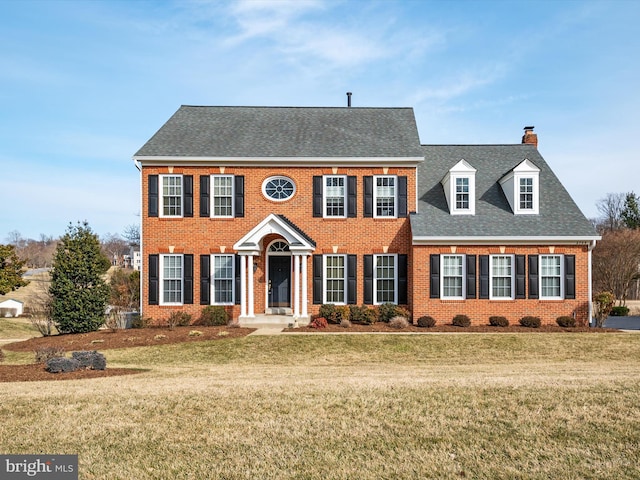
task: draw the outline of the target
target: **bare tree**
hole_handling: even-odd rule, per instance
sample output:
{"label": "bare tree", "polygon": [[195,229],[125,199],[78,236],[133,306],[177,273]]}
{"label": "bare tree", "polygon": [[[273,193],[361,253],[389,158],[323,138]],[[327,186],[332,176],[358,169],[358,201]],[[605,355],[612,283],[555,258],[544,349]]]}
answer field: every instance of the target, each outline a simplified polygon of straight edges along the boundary
{"label": "bare tree", "polygon": [[128,243],[121,237],[117,234],[113,234],[107,233],[101,240],[102,251],[110,260],[112,264],[119,264],[123,256],[128,253],[130,248]]}
{"label": "bare tree", "polygon": [[622,214],[625,205],[626,193],[608,193],[605,197],[599,200],[596,204],[596,206],[601,215],[599,223],[602,231],[611,231],[620,229],[623,225],[622,218]]}
{"label": "bare tree", "polygon": [[596,291],[608,291],[612,293],[620,305],[624,305],[631,289],[636,280],[640,278],[640,230],[621,229],[613,231],[606,231],[594,250],[592,259],[594,287]]}
{"label": "bare tree", "polygon": [[140,224],[131,224],[126,226],[123,233],[124,238],[129,241],[130,245],[140,245]]}

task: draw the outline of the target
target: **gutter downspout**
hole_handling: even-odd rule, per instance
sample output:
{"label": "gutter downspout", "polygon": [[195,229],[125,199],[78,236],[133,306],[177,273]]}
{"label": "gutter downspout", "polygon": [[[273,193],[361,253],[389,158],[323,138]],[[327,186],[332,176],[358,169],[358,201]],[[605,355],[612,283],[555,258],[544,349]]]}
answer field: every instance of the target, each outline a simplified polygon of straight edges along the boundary
{"label": "gutter downspout", "polygon": [[143,249],[143,218],[144,213],[142,210],[143,203],[142,190],[142,172],[140,163],[134,158],[133,159],[134,165],[140,173],[139,195],[140,217],[140,255],[141,259],[140,274],[140,283],[139,287],[140,295],[140,299],[139,310],[140,318],[143,318],[143,313],[142,309],[143,305],[143,294],[142,296],[143,288],[143,266],[144,262]]}
{"label": "gutter downspout", "polygon": [[592,240],[589,245],[588,250],[588,315],[589,325],[590,327],[593,319],[593,308],[592,295],[593,297],[592,288],[592,252],[596,245],[596,240]]}

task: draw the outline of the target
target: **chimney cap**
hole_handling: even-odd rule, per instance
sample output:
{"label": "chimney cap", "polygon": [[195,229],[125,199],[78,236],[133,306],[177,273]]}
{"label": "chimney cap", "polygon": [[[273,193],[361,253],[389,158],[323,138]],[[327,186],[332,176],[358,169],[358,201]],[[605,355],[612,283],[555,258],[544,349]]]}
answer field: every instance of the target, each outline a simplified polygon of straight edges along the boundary
{"label": "chimney cap", "polygon": [[533,131],[535,127],[533,126],[525,126],[524,129],[526,131]]}

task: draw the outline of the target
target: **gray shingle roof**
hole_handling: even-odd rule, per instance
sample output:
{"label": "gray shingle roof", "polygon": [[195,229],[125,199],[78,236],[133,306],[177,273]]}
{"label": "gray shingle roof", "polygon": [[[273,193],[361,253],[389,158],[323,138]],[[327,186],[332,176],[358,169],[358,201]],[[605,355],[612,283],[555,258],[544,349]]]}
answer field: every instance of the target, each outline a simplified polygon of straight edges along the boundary
{"label": "gray shingle roof", "polygon": [[181,157],[380,157],[422,157],[418,133],[412,108],[344,108],[300,107],[238,107],[182,106],[134,156],[136,157],[176,156]]}
{"label": "gray shingle roof", "polygon": [[[596,232],[534,146],[524,144],[509,145],[423,145],[424,162],[418,166],[418,213],[411,216],[411,226],[414,237],[532,237],[547,236],[570,237],[597,237]],[[507,173],[527,158],[539,168],[539,192],[540,198],[538,215],[514,215],[498,181]],[[441,181],[447,172],[463,158],[476,169],[476,197],[475,215],[450,215],[448,206]]]}

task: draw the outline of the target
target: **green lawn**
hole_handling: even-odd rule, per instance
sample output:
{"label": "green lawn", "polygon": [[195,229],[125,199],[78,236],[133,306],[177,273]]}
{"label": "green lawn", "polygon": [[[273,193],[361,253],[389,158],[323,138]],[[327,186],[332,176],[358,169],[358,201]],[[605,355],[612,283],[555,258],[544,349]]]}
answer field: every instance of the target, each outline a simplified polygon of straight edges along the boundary
{"label": "green lawn", "polygon": [[2,384],[0,395],[0,451],[7,453],[79,453],[81,479],[387,479],[464,478],[511,479],[635,479],[640,477],[637,453],[640,446],[640,334],[457,334],[413,336],[404,335],[292,336],[258,337],[106,352],[110,366],[150,368],[144,374],[81,381]]}

